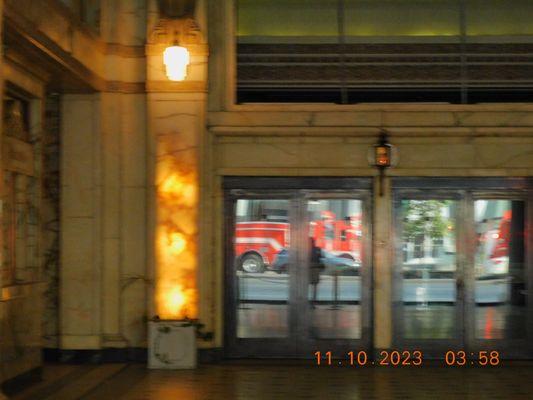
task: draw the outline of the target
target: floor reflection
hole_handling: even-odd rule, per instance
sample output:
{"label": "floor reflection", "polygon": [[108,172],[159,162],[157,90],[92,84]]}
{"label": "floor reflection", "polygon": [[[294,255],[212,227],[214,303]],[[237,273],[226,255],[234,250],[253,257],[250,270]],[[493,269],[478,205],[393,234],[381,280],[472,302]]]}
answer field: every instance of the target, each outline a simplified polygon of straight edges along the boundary
{"label": "floor reflection", "polygon": [[[455,320],[455,305],[417,305],[409,304],[404,306],[404,337],[410,339],[446,339],[454,337],[457,324]],[[526,337],[525,306],[514,306],[506,304],[498,305],[481,305],[476,307],[475,324],[475,336],[479,339],[518,339]]]}
{"label": "floor reflection", "polygon": [[476,317],[475,336],[479,339],[521,339],[525,338],[527,333],[526,322],[526,310],[524,306],[516,306],[508,304],[503,304],[499,305],[481,306],[476,307]]}
{"label": "floor reflection", "polygon": [[[263,304],[243,303],[238,310],[238,326],[237,337],[242,338],[275,338],[286,337],[288,334],[288,317],[286,305],[273,304]],[[315,305],[313,310],[312,319],[312,328],[311,336],[318,338],[350,338],[355,339],[361,337],[362,328],[360,323],[361,319],[361,307],[358,305],[340,305],[329,304],[325,305]]]}
{"label": "floor reflection", "polygon": [[362,333],[361,320],[361,305],[332,305],[315,305],[313,310],[312,335],[317,338],[346,339],[355,339],[360,338]]}
{"label": "floor reflection", "polygon": [[275,338],[286,337],[288,334],[288,313],[286,304],[261,304],[241,303],[238,309],[237,337],[242,338]]}
{"label": "floor reflection", "polygon": [[404,337],[410,339],[442,339],[453,338],[455,335],[455,330],[457,325],[455,320],[456,310],[455,305],[433,305],[404,305]]}
{"label": "floor reflection", "polygon": [[429,366],[409,368],[368,367],[362,368],[315,366],[312,361],[303,361],[297,365],[279,362],[258,361],[232,363],[226,362],[216,365],[201,365],[197,370],[165,371],[148,371],[144,364],[66,365],[49,365],[44,368],[42,381],[35,385],[29,386],[12,400],[43,400],[72,399],[95,400],[172,400],[181,399],[204,400],[257,400],[300,399],[312,400],[335,399],[339,400],[398,399],[502,399],[524,400],[530,399],[533,392],[533,366],[502,366],[490,368],[452,368]]}

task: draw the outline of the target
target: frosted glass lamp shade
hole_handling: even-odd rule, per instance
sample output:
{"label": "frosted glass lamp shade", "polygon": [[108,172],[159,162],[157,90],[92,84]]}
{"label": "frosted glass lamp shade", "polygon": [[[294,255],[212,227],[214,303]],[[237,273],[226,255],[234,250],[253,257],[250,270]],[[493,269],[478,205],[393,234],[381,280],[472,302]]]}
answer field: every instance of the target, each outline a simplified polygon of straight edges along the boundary
{"label": "frosted glass lamp shade", "polygon": [[190,56],[188,51],[185,47],[179,46],[170,46],[165,49],[163,56],[163,61],[165,65],[166,69],[166,74],[169,80],[176,81],[181,81],[185,79],[187,74],[187,67],[190,62]]}

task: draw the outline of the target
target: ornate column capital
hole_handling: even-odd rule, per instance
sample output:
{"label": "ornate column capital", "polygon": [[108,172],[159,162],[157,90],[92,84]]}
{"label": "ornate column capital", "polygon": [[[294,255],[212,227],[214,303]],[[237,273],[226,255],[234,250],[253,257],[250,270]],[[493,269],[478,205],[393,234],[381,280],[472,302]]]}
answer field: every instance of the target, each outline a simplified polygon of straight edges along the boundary
{"label": "ornate column capital", "polygon": [[175,18],[160,18],[158,22],[154,27],[147,40],[149,44],[171,45],[176,42],[182,45],[198,45],[203,43],[203,37],[198,25],[192,16],[185,16],[187,17]]}

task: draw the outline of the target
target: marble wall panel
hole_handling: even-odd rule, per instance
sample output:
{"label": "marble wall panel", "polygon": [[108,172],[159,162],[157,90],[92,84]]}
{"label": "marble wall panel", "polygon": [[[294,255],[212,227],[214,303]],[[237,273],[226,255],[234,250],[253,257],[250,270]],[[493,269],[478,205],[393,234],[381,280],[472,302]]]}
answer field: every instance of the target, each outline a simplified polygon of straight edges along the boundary
{"label": "marble wall panel", "polygon": [[102,304],[102,329],[104,335],[118,335],[120,330],[119,321],[120,300],[119,296],[121,275],[120,266],[121,268],[121,241],[119,237],[114,238],[103,238],[102,248],[103,246],[102,283],[102,296],[101,300]]}
{"label": "marble wall panel", "polygon": [[73,217],[62,220],[61,247],[61,263],[62,267],[61,276],[60,301],[61,313],[61,334],[83,334],[95,332],[99,329],[100,296],[98,283],[100,279],[98,257],[95,258],[94,218],[78,218]]}
{"label": "marble wall panel", "polygon": [[70,95],[63,97],[61,113],[63,117],[62,133],[62,150],[63,156],[61,160],[62,178],[62,193],[68,201],[62,201],[62,212],[64,216],[83,217],[92,217],[94,199],[91,194],[94,189],[94,150],[93,133],[96,129],[94,116],[98,111],[95,97],[91,95],[85,96]]}
{"label": "marble wall panel", "polygon": [[[216,144],[217,168],[315,168],[319,167],[328,168],[368,168],[368,152],[374,141],[361,139],[350,140],[346,143],[340,138],[331,137],[309,138],[298,138],[262,137],[256,135],[252,137],[221,137]],[[432,138],[424,138],[393,136],[391,140],[398,152],[397,169],[405,169],[445,168],[452,169],[479,168],[487,169],[508,168],[533,168],[532,139],[528,140],[526,136],[514,138],[476,139],[472,138],[464,137],[448,138],[436,136]],[[394,174],[395,169],[391,169],[390,173]]]}
{"label": "marble wall panel", "polygon": [[456,124],[453,112],[446,112],[388,112],[383,114],[383,126],[413,126],[417,127],[424,126],[452,126]]}
{"label": "marble wall panel", "polygon": [[122,269],[120,289],[121,314],[120,318],[121,328],[129,347],[142,347],[146,341],[146,317],[148,316],[146,306],[146,288],[154,282],[147,281],[146,270],[146,187],[124,187],[123,192],[124,200],[121,212],[123,222],[121,228],[121,251]]}
{"label": "marble wall panel", "polygon": [[146,95],[142,94],[135,95],[122,95],[121,99],[122,131],[121,139],[122,159],[122,181],[125,186],[146,187],[146,143]]}
{"label": "marble wall panel", "polygon": [[319,112],[314,114],[313,125],[320,126],[380,126],[382,122],[382,113],[369,111],[370,112]]}
{"label": "marble wall panel", "polygon": [[[83,343],[83,337],[100,334],[101,324],[101,271],[103,259],[103,251],[101,246],[102,222],[101,216],[102,196],[102,167],[106,161],[101,159],[100,150],[106,138],[100,138],[100,97],[96,95],[67,95],[62,98],[62,113],[63,120],[61,131],[62,150],[61,159],[62,187],[63,194],[69,191],[85,191],[85,196],[73,205],[71,197],[61,197],[61,238],[60,329],[62,346],[69,343],[76,345]],[[68,342],[70,336],[75,336],[76,340]],[[86,345],[93,345],[91,337]],[[104,118],[102,126],[107,126]]]}
{"label": "marble wall panel", "polygon": [[531,112],[524,111],[486,112],[480,111],[478,112],[460,112],[456,113],[456,118],[459,124],[465,126],[472,126],[477,127],[488,126],[505,127],[528,126],[533,126],[533,119],[531,116]]}
{"label": "marble wall panel", "polygon": [[503,143],[479,144],[475,149],[476,167],[496,169],[503,168],[518,168],[533,167],[533,134],[529,143],[523,140],[519,143]]}
{"label": "marble wall panel", "polygon": [[115,21],[120,21],[120,28],[116,28],[116,35],[117,43],[128,45],[143,46],[146,40],[146,1],[140,0],[116,0],[117,11],[110,23],[117,25]]}

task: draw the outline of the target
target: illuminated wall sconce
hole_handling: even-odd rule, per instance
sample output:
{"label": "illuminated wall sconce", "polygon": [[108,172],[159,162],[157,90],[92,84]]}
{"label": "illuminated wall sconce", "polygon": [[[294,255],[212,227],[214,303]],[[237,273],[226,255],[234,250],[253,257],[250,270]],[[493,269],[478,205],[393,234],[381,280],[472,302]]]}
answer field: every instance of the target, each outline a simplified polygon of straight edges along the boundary
{"label": "illuminated wall sconce", "polygon": [[395,148],[389,143],[387,134],[385,130],[381,130],[378,142],[369,149],[368,157],[370,165],[377,167],[379,171],[379,195],[383,197],[383,183],[386,169],[395,165],[397,160],[397,153]]}
{"label": "illuminated wall sconce", "polygon": [[195,20],[195,16],[196,0],[157,0],[159,12],[159,18],[154,26],[150,36],[149,42],[158,46],[158,48],[164,48],[162,59],[167,78],[172,81],[182,81],[186,79],[188,72],[188,67],[191,62],[191,51],[194,52],[203,41],[199,28]]}
{"label": "illuminated wall sconce", "polygon": [[169,80],[176,81],[182,81],[186,78],[187,74],[187,68],[190,62],[190,55],[188,50],[184,47],[180,46],[175,41],[175,45],[167,47],[164,52],[163,56],[163,60],[166,70],[166,74]]}

